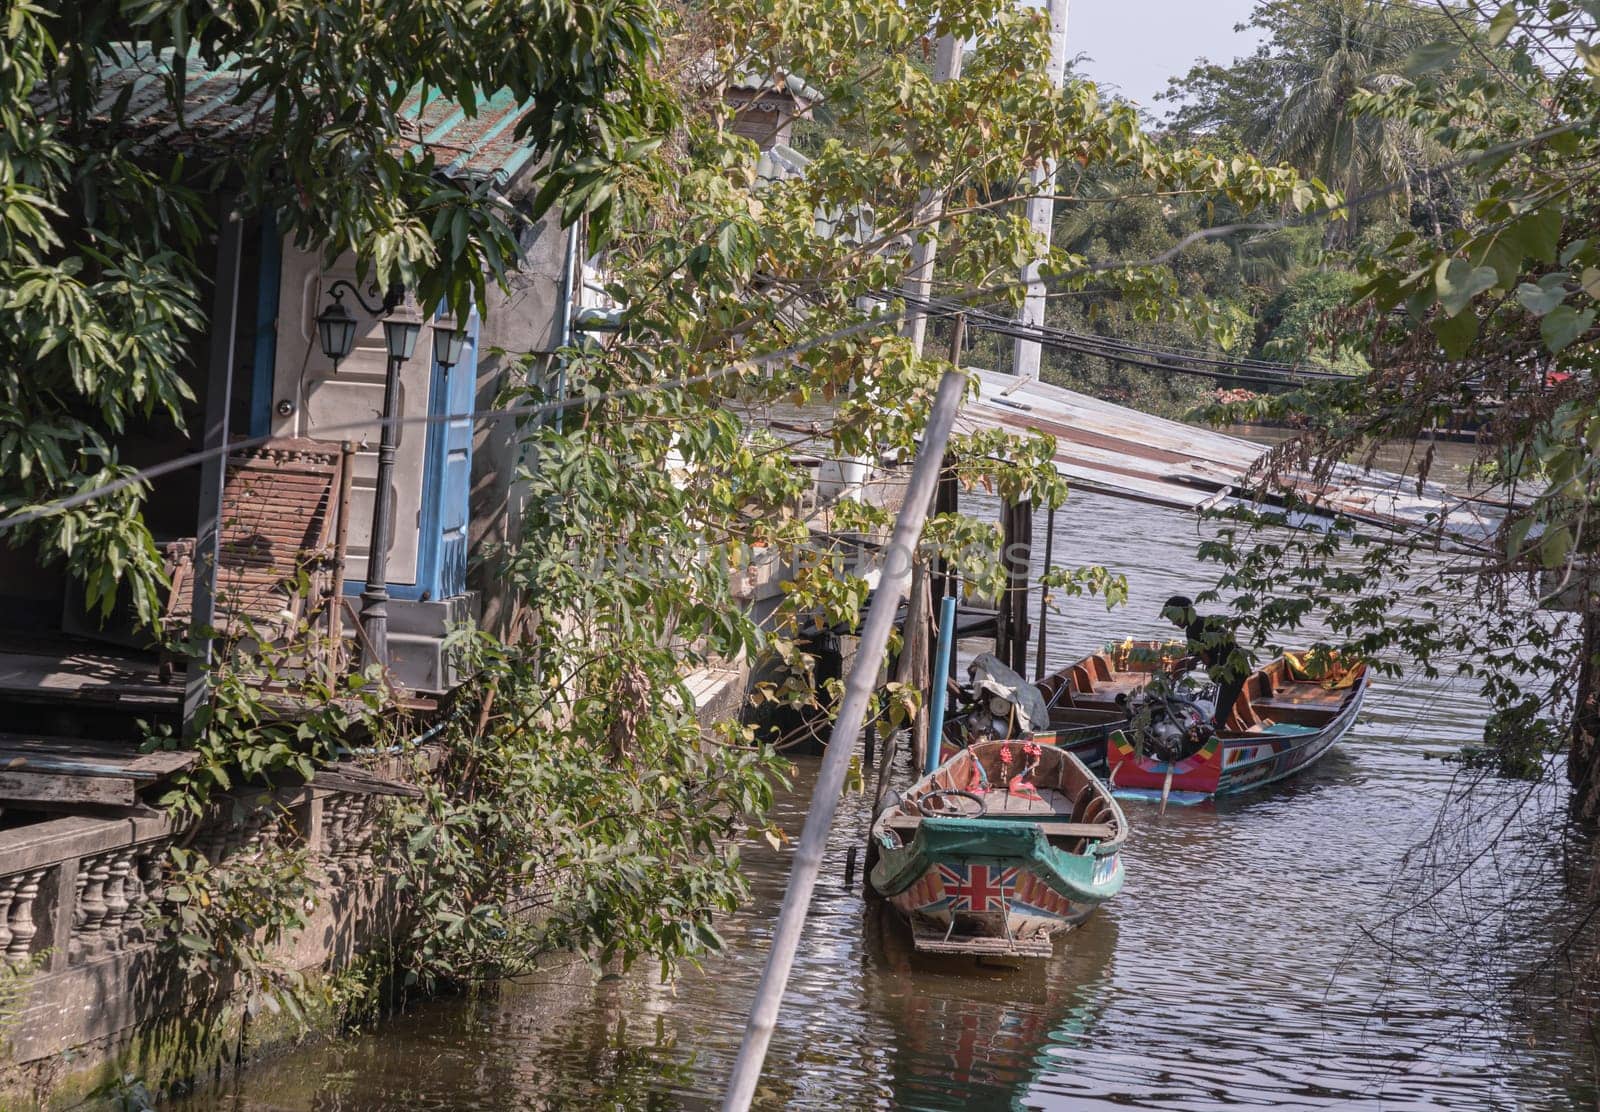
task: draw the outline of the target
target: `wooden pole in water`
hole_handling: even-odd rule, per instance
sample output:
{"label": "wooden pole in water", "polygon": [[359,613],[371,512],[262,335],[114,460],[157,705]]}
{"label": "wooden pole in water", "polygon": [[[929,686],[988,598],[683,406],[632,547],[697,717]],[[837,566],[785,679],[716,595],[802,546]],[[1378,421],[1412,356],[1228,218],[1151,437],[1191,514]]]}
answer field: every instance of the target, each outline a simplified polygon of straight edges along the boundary
{"label": "wooden pole in water", "polygon": [[[1036,638],[1036,657],[1035,680],[1041,679],[1045,676],[1047,639],[1046,625],[1048,589],[1042,585],[1039,609],[1038,628]],[[1052,570],[1053,549],[1053,539],[1056,509],[1054,505],[1048,507],[1044,557],[1042,575]]]}
{"label": "wooden pole in water", "polygon": [[[927,566],[913,556],[914,564],[905,621],[902,630],[902,646],[895,677],[896,681],[920,691],[926,690],[931,656],[928,631],[932,619]],[[925,704],[918,711],[910,727],[915,761],[919,768],[926,752],[927,732],[927,708]]]}
{"label": "wooden pole in water", "polygon": [[947,687],[955,621],[956,600],[951,595],[941,598],[941,605],[935,664],[931,683],[930,696],[931,706],[926,755],[920,767],[922,775],[932,775],[942,758],[942,738],[947,698]]}
{"label": "wooden pole in water", "polygon": [[997,654],[1003,663],[1020,674],[1025,671],[1027,662],[1029,581],[1031,564],[1032,528],[1032,507],[1030,499],[1022,499],[1013,504],[1004,504],[1001,511],[1002,533],[1001,563],[1005,570],[1005,585],[999,605],[999,632]]}
{"label": "wooden pole in water", "polygon": [[946,444],[966,387],[966,376],[953,370],[942,377],[917,456],[907,495],[886,550],[880,583],[864,624],[855,662],[846,683],[842,706],[819,772],[765,966],[722,1106],[724,1112],[744,1112],[749,1108],[775,1025],[821,864],[824,848],[868,705],[871,700],[899,602],[908,584],[913,558],[941,470]]}

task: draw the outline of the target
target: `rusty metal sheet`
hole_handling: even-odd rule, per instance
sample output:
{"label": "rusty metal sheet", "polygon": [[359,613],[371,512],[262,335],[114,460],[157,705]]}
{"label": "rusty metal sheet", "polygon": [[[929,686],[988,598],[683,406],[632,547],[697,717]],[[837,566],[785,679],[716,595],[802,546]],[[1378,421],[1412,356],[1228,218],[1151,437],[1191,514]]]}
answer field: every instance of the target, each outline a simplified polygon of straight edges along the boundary
{"label": "rusty metal sheet", "polygon": [[[147,44],[113,46],[102,61],[103,92],[90,117],[108,125],[110,111],[126,88],[133,87],[122,122],[138,149],[224,149],[264,122],[273,110],[273,96],[265,89],[245,98],[241,92],[244,74],[231,58],[212,66],[193,51],[186,57],[181,124],[169,94],[175,73],[172,50],[151,51]],[[531,103],[519,103],[506,89],[482,95],[469,118],[460,105],[431,90],[416,90],[402,104],[403,133],[394,137],[397,147],[432,151],[441,169],[449,175],[489,181],[502,191],[511,191],[532,159],[532,150],[517,135],[517,126],[532,108]],[[45,108],[62,108],[61,91],[46,87],[35,93],[34,102]]]}
{"label": "rusty metal sheet", "polygon": [[[1247,476],[1268,448],[1224,433],[1157,417],[1048,384],[978,370],[979,394],[964,407],[957,428],[964,431],[992,428],[1046,433],[1056,438],[1055,467],[1081,489],[1187,510],[1197,510],[1206,504],[1229,504],[1249,496]],[[1464,547],[1481,548],[1498,527],[1504,509],[1468,499],[1433,482],[1418,486],[1414,478],[1341,464],[1326,485],[1315,484],[1309,475],[1290,479],[1295,492],[1324,512],[1397,531],[1424,527],[1437,514],[1449,539]]]}

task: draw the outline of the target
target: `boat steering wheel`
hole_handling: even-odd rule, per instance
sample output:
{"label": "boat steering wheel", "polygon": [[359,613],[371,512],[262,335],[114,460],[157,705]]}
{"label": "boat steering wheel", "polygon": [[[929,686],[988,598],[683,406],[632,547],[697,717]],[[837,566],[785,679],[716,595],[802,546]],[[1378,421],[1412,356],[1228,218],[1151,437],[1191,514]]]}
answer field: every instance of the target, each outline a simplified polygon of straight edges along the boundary
{"label": "boat steering wheel", "polygon": [[[915,802],[918,810],[924,817],[979,817],[986,811],[986,801],[976,793],[958,789],[937,789],[924,795]],[[935,800],[940,804],[937,809],[932,808]]]}

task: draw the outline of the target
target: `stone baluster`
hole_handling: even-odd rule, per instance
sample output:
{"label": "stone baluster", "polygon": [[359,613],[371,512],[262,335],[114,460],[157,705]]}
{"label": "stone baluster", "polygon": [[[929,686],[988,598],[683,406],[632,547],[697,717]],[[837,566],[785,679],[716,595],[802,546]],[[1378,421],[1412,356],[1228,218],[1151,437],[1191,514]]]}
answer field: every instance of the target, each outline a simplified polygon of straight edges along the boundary
{"label": "stone baluster", "polygon": [[274,809],[272,812],[263,814],[262,822],[255,839],[257,852],[269,852],[282,845],[289,844],[292,839],[292,827],[287,814]]}
{"label": "stone baluster", "polygon": [[350,805],[347,812],[347,830],[345,840],[345,855],[352,875],[358,876],[363,874],[365,868],[371,864],[369,849],[370,838],[367,825],[370,797],[363,794],[352,794],[350,798]]}
{"label": "stone baluster", "polygon": [[213,822],[196,841],[196,847],[211,865],[218,865],[228,853],[228,837],[230,824],[224,822]]}
{"label": "stone baluster", "polygon": [[133,853],[129,848],[108,854],[108,875],[105,890],[106,913],[101,932],[103,947],[108,950],[120,950],[125,942],[125,924],[130,905],[127,896],[127,881],[133,862]]}
{"label": "stone baluster", "polygon": [[243,821],[226,823],[221,860],[225,860],[232,857],[241,851],[246,841],[249,815]]}
{"label": "stone baluster", "polygon": [[330,795],[324,799],[322,814],[321,851],[330,879],[336,883],[343,882],[345,874],[345,845],[347,837],[348,815],[352,802],[352,796],[341,793]]}
{"label": "stone baluster", "polygon": [[148,899],[148,891],[143,878],[144,858],[151,847],[139,846],[128,850],[128,869],[124,884],[124,894],[127,904],[122,933],[125,946],[143,940],[145,934],[143,919]]}
{"label": "stone baluster", "polygon": [[273,843],[273,831],[276,821],[275,815],[263,808],[250,814],[241,830],[241,840],[240,851],[252,858],[259,858]]}
{"label": "stone baluster", "polygon": [[74,875],[75,895],[73,903],[73,924],[69,935],[68,954],[68,964],[75,964],[84,959],[83,947],[84,929],[86,918],[84,899],[88,878],[88,860],[84,859],[79,861]]}
{"label": "stone baluster", "polygon": [[9,924],[10,912],[16,895],[23,879],[22,873],[0,878],[0,954],[7,953],[12,936]]}
{"label": "stone baluster", "polygon": [[137,892],[136,903],[137,910],[130,909],[130,920],[139,941],[152,937],[146,919],[152,905],[162,899],[162,884],[167,846],[167,842],[155,842],[138,848],[134,871],[130,876],[137,876],[137,888],[130,888],[130,893]]}
{"label": "stone baluster", "polygon": [[48,870],[44,867],[23,873],[9,911],[9,922],[10,938],[5,951],[5,959],[12,964],[19,964],[28,960],[32,947],[32,940],[39,931],[32,915],[42,880]]}
{"label": "stone baluster", "polygon": [[80,894],[79,902],[84,914],[79,932],[79,952],[85,960],[98,956],[104,948],[102,929],[108,912],[108,906],[105,898],[107,881],[110,874],[110,861],[108,855],[99,855],[80,863],[80,872],[85,875],[85,882]]}

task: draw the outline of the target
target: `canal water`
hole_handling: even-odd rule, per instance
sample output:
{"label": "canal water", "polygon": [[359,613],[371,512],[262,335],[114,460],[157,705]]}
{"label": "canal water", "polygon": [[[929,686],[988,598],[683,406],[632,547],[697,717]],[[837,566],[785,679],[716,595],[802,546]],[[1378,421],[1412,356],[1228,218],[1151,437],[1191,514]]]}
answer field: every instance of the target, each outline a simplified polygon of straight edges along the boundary
{"label": "canal water", "polygon": [[[1358,725],[1318,766],[1295,781],[1229,802],[1168,810],[1132,802],[1125,891],[1059,944],[1053,960],[1017,968],[913,957],[904,928],[862,898],[860,876],[846,884],[846,850],[864,842],[869,806],[860,794],[843,802],[756,1105],[763,1109],[1434,1109],[1595,1109],[1592,1070],[1554,983],[1524,980],[1549,957],[1586,872],[1563,857],[1558,792],[1486,780],[1458,804],[1460,767],[1436,757],[1480,738],[1483,710],[1469,691],[1442,681],[1379,679]],[[434,1002],[342,1042],[315,1045],[258,1066],[188,1107],[269,1110],[713,1108],[737,1050],[790,861],[761,843],[745,850],[755,898],[723,928],[730,950],[665,985],[651,967],[603,978],[581,965],[509,986],[489,999]],[[1198,593],[1217,573],[1193,558],[1202,525],[1179,513],[1078,494],[1057,518],[1057,562],[1103,563],[1129,575],[1131,604],[1110,616],[1097,601],[1075,600],[1051,620],[1050,661],[1057,665],[1125,634],[1166,636],[1156,612],[1170,593]],[[798,833],[817,761],[799,760],[795,786],[777,804],[782,825]],[[1508,873],[1522,902],[1504,907]]]}

